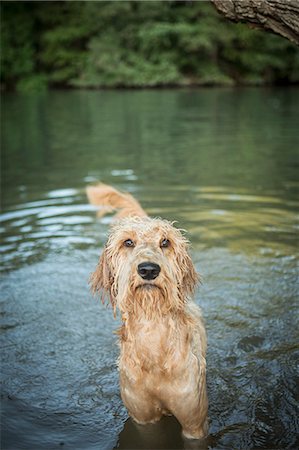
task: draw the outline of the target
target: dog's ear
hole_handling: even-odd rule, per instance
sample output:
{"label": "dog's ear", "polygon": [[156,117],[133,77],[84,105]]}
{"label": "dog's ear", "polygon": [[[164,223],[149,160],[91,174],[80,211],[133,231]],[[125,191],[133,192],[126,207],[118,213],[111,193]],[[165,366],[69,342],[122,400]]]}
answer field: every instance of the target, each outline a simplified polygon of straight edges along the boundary
{"label": "dog's ear", "polygon": [[104,303],[105,298],[108,298],[115,312],[116,301],[113,293],[113,283],[114,279],[111,268],[109,262],[109,258],[107,254],[107,248],[105,248],[100,258],[97,266],[95,271],[91,275],[89,281],[91,289],[94,294],[99,294],[103,303]]}
{"label": "dog's ear", "polygon": [[196,284],[200,281],[200,278],[195,268],[191,258],[189,254],[186,251],[181,254],[180,266],[183,272],[182,285],[184,292],[188,295],[192,295],[194,292]]}

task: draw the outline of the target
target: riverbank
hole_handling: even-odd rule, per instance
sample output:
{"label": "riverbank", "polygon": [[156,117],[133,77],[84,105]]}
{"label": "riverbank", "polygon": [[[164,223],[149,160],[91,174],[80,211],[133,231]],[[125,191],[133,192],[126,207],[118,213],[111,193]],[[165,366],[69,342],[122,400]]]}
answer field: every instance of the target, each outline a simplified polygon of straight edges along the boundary
{"label": "riverbank", "polygon": [[233,24],[221,17],[209,2],[115,2],[1,2],[1,9],[1,86],[2,90],[15,90],[23,92],[44,90],[48,88],[78,88],[82,89],[188,87],[201,86],[282,85],[299,83],[299,48],[287,40],[263,31],[250,29],[246,24]]}

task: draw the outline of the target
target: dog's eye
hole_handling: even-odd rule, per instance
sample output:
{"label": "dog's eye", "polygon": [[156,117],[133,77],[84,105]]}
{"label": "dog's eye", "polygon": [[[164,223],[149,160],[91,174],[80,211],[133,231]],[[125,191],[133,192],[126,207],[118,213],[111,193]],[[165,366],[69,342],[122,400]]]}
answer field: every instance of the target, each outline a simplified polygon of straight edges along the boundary
{"label": "dog's eye", "polygon": [[170,246],[170,241],[167,239],[163,239],[160,244],[161,249],[162,248],[166,248]]}
{"label": "dog's eye", "polygon": [[133,247],[135,246],[134,242],[130,239],[128,239],[124,241],[124,246],[129,247]]}

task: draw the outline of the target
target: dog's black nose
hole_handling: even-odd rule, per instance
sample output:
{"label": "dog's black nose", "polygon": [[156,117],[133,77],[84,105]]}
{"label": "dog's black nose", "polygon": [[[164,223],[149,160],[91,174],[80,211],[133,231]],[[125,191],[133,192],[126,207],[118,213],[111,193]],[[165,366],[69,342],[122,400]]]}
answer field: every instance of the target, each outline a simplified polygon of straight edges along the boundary
{"label": "dog's black nose", "polygon": [[156,278],[159,274],[161,270],[160,266],[157,264],[149,262],[144,262],[140,264],[139,264],[137,268],[138,273],[143,279],[148,280],[152,280]]}

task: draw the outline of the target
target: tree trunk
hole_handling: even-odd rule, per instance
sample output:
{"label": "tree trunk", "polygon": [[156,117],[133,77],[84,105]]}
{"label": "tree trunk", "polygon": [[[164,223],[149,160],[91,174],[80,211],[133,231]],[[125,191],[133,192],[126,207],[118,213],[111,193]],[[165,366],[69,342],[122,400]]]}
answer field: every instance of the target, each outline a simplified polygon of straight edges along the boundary
{"label": "tree trunk", "polygon": [[235,22],[246,22],[251,24],[256,27],[266,29],[282,36],[299,45],[299,0],[211,0],[217,10],[227,18]]}

